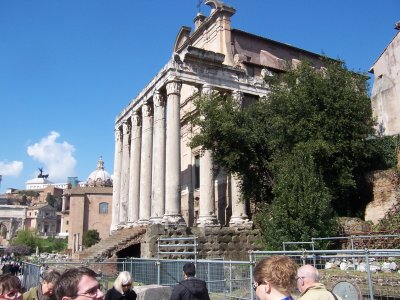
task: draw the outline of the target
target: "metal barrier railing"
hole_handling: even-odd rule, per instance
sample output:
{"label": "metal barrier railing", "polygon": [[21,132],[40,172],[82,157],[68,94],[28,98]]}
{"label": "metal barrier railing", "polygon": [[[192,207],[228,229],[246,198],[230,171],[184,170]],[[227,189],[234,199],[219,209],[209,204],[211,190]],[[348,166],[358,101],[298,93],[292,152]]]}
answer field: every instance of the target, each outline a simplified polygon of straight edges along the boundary
{"label": "metal barrier railing", "polygon": [[[329,282],[323,282],[334,289],[336,282],[345,282],[355,287],[355,290],[360,290],[360,299],[381,299],[396,298],[400,293],[400,288],[397,283],[399,277],[397,272],[398,268],[397,264],[400,260],[400,249],[375,249],[371,250],[366,249],[362,250],[313,250],[291,251],[254,251],[250,253],[250,261],[256,262],[261,258],[273,255],[286,255],[292,257],[299,265],[312,264],[322,272],[322,282],[324,278]],[[388,265],[389,260],[394,263],[393,270],[389,270]],[[343,298],[347,298],[346,294],[340,295]]]}
{"label": "metal barrier railing", "polygon": [[400,234],[382,234],[378,235],[354,235],[338,237],[329,237],[315,238],[311,238],[311,241],[297,242],[286,241],[282,243],[283,251],[287,250],[285,246],[292,245],[309,245],[311,246],[311,250],[315,250],[316,246],[316,241],[325,241],[346,240],[350,240],[351,248],[351,250],[356,250],[355,247],[355,241],[364,239],[367,240],[372,240],[395,239],[400,239]]}
{"label": "metal barrier railing", "polygon": [[[391,299],[400,296],[400,273],[396,273],[400,266],[400,249],[375,249],[373,250],[320,250],[284,251],[254,251],[249,253],[249,261],[197,260],[197,277],[207,282],[208,288],[213,299],[254,299],[254,293],[252,288],[253,280],[252,275],[254,266],[261,258],[273,255],[286,255],[292,257],[298,265],[311,264],[320,270],[322,281],[329,289],[338,287],[337,282],[347,282],[357,287],[363,299]],[[155,284],[173,287],[182,279],[182,268],[185,263],[194,260],[184,259],[175,260],[169,259],[155,259],[129,258],[118,262],[51,262],[45,262],[49,268],[56,268],[62,271],[63,269],[83,264],[95,270],[99,275],[99,281],[104,282],[104,287],[108,289],[108,283],[115,279],[119,271],[125,270],[130,272],[136,284],[143,285]],[[38,284],[41,266],[24,263],[24,284],[26,288],[30,284]],[[393,270],[388,268],[390,264],[394,265]],[[345,294],[343,298],[349,299]]]}

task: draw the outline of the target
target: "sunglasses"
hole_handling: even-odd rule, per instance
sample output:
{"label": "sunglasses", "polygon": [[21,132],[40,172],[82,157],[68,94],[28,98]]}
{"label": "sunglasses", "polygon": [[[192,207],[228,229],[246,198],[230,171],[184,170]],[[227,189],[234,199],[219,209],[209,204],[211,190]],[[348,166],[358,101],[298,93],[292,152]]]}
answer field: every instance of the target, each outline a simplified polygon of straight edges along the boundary
{"label": "sunglasses", "polygon": [[130,283],[126,284],[122,284],[122,287],[129,287],[133,285]]}
{"label": "sunglasses", "polygon": [[255,282],[253,284],[253,290],[256,291],[258,287],[259,286],[263,283]]}
{"label": "sunglasses", "polygon": [[14,299],[16,298],[20,295],[20,291],[18,290],[15,290],[8,292],[4,294],[2,294],[1,293],[0,298],[10,299]]}

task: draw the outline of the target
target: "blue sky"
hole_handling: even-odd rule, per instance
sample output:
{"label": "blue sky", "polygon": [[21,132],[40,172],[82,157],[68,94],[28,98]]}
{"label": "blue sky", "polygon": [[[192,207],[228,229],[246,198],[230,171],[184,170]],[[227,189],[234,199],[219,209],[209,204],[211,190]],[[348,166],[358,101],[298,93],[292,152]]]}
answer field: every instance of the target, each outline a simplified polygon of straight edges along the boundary
{"label": "blue sky", "polygon": [[[113,172],[114,146],[113,124],[116,116],[141,90],[170,58],[176,36],[181,26],[193,26],[193,19],[197,12],[197,0],[142,0],[0,0],[0,172],[3,176],[0,193],[10,187],[23,189],[27,180],[37,176],[40,166],[53,182],[66,182],[67,176],[76,176],[83,181],[95,169],[98,158],[102,156],[108,173]],[[302,0],[231,0],[224,1],[238,10],[232,18],[232,27],[318,53],[324,53],[330,57],[343,59],[351,70],[366,72],[395,35],[394,23],[400,20],[400,0]],[[205,15],[209,15],[209,8],[202,4],[201,9]]]}

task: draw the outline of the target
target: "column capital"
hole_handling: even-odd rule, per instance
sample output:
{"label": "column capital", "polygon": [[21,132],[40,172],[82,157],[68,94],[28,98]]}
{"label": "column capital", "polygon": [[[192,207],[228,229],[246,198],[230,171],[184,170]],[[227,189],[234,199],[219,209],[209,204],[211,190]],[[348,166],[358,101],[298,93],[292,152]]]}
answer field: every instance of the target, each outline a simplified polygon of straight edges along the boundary
{"label": "column capital", "polygon": [[152,115],[152,108],[150,102],[146,100],[143,104],[142,107],[142,116],[144,117],[148,117]]}
{"label": "column capital", "polygon": [[134,110],[133,112],[132,110],[131,117],[131,122],[132,126],[140,126],[141,124],[141,118],[138,111]]}
{"label": "column capital", "polygon": [[164,98],[162,94],[158,90],[154,92],[153,98],[153,102],[155,107],[163,107],[165,104]]}
{"label": "column capital", "polygon": [[127,122],[129,121],[125,120],[123,123],[123,134],[125,135],[129,135],[131,131],[131,124]]}
{"label": "column capital", "polygon": [[122,138],[122,132],[120,128],[121,127],[115,127],[114,131],[115,137],[115,141],[117,142],[121,142]]}
{"label": "column capital", "polygon": [[168,96],[174,94],[179,95],[182,87],[182,83],[180,80],[176,79],[171,79],[173,80],[168,81],[166,85],[167,94]]}

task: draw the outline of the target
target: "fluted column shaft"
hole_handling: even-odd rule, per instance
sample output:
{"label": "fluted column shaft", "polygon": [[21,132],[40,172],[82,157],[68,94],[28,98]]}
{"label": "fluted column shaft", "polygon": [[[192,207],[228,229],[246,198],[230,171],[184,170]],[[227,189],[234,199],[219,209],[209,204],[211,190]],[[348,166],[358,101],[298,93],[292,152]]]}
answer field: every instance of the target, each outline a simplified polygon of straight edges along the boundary
{"label": "fluted column shaft", "polygon": [[167,83],[166,87],[167,91],[167,104],[166,137],[166,175],[165,212],[164,221],[171,223],[176,223],[182,221],[181,210],[180,170],[181,166],[180,131],[180,92],[182,85],[179,81],[174,80]]}
{"label": "fluted column shaft", "polygon": [[123,124],[123,130],[122,153],[121,177],[120,210],[119,223],[126,223],[128,220],[129,190],[129,179],[130,157],[130,143],[129,143],[131,131],[131,127],[127,120]]}
{"label": "fluted column shaft", "polygon": [[151,104],[146,101],[142,107],[142,144],[141,151],[140,186],[140,199],[139,222],[148,222],[151,212],[151,198],[152,176],[152,153],[153,131],[153,120],[151,108]]}
{"label": "fluted column shaft", "polygon": [[129,172],[130,170],[129,183],[129,205],[128,222],[135,222],[139,220],[140,196],[140,183],[141,145],[141,129],[142,131],[140,115],[134,110],[131,117],[132,130],[131,134],[130,165]]}
{"label": "fluted column shaft", "polygon": [[151,223],[161,223],[165,210],[165,103],[163,97],[160,92],[157,91],[153,96],[154,108],[154,137],[153,160],[153,181],[152,190],[151,213]]}
{"label": "fluted column shaft", "polygon": [[[200,159],[200,198],[199,217],[197,223],[199,227],[206,226],[210,226],[217,225],[218,223],[215,213],[215,192],[214,179],[213,162],[213,158],[212,151],[206,149]],[[202,87],[202,92],[203,96],[212,97],[212,88],[207,85]]]}
{"label": "fluted column shaft", "polygon": [[113,191],[112,208],[112,219],[111,230],[115,230],[119,223],[119,218],[120,196],[120,174],[122,158],[122,133],[120,128],[115,128],[115,146],[114,169]]}

